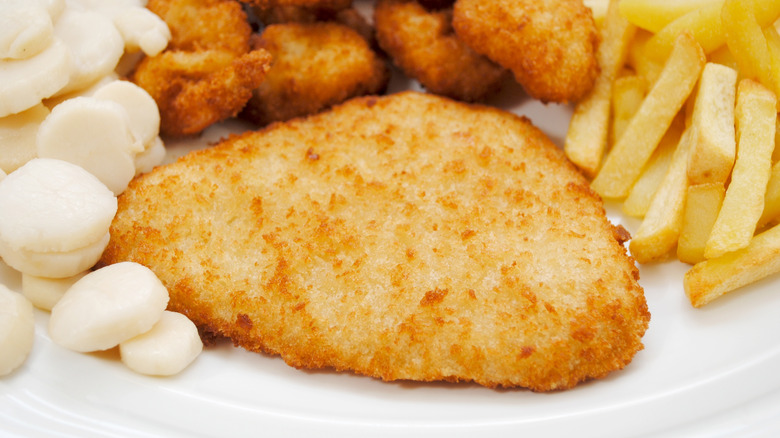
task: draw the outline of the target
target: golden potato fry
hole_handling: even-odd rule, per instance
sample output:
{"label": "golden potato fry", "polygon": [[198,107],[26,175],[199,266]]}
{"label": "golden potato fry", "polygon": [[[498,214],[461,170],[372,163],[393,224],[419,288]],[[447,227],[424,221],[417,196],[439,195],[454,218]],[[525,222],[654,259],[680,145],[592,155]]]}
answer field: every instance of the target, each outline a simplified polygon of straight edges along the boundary
{"label": "golden potato fry", "polygon": [[639,263],[646,263],[662,260],[672,251],[677,243],[682,226],[684,208],[688,185],[686,173],[686,168],[691,142],[691,131],[688,127],[683,133],[672,158],[669,168],[662,181],[639,228],[629,244],[630,252]]}
{"label": "golden potato fry", "polygon": [[668,170],[684,128],[684,117],[678,116],[664,135],[650,160],[633,186],[629,194],[623,203],[622,209],[625,214],[635,217],[642,218],[646,215],[654,196],[661,184]]}
{"label": "golden potato fry", "polygon": [[663,67],[663,63],[650,58],[646,53],[646,46],[653,34],[642,29],[637,29],[628,51],[627,64],[640,76],[647,80],[648,85],[652,85],[657,79]]}
{"label": "golden potato fry", "polygon": [[724,254],[747,246],[755,232],[756,226],[764,208],[764,197],[771,172],[771,157],[774,145],[777,112],[776,111],[777,98],[771,91],[757,82],[749,79],[742,79],[738,86],[735,115],[736,119],[737,155],[731,177],[722,206],[705,249],[705,258],[714,258]]}
{"label": "golden potato fry", "polygon": [[683,15],[693,10],[698,9],[718,1],[719,0],[622,0],[620,3],[620,13],[629,20],[632,24],[655,33],[659,31],[671,22]]}
{"label": "golden potato fry", "polygon": [[746,247],[694,265],[685,275],[683,284],[685,292],[694,307],[700,307],[728,292],[757,281],[780,271],[780,224],[754,237]]}
{"label": "golden potato fry", "polygon": [[734,121],[734,110],[736,95],[737,71],[719,64],[709,63],[704,66],[699,82],[692,118],[692,143],[687,172],[690,183],[694,185],[712,182],[725,183],[733,166],[736,153],[736,145]]}
{"label": "golden potato fry", "polygon": [[610,106],[613,84],[620,68],[624,65],[629,44],[636,28],[618,13],[618,0],[610,0],[606,18],[601,33],[601,41],[596,54],[600,70],[592,89],[576,106],[570,122],[564,148],[566,155],[585,174],[590,177],[595,175],[601,163],[607,145],[609,128]]}
{"label": "golden potato fry", "polygon": [[593,189],[602,196],[608,198],[622,198],[626,196],[676,115],[693,89],[705,62],[705,56],[701,47],[688,32],[683,32],[679,37],[672,53],[666,63],[658,79],[649,92],[638,111],[629,124],[625,132],[608,154],[601,169],[592,183]]}
{"label": "golden potato fry", "polygon": [[644,77],[637,75],[624,76],[619,77],[614,81],[611,101],[612,107],[612,118],[609,141],[609,144],[615,144],[625,130],[631,119],[638,110],[645,97],[648,88],[647,81]]}
{"label": "golden potato fry", "polygon": [[772,168],[771,175],[767,187],[764,199],[764,209],[758,223],[758,228],[763,227],[771,222],[780,218],[780,162],[776,162]]}
{"label": "golden potato fry", "polygon": [[687,263],[694,264],[704,260],[704,250],[725,195],[725,187],[723,183],[716,182],[693,185],[688,187],[681,231],[678,241],[677,256],[680,261]]}
{"label": "golden potato fry", "polygon": [[733,55],[730,51],[727,45],[723,45],[718,49],[708,54],[708,61],[726,66],[731,68],[735,70],[739,70],[736,61]]}
{"label": "golden potato fry", "polygon": [[647,56],[662,63],[671,52],[677,36],[683,31],[689,32],[702,47],[707,54],[721,47],[726,42],[721,21],[721,12],[723,0],[719,0],[690,11],[671,22],[652,36],[647,43],[645,48]]}
{"label": "golden potato fry", "polygon": [[780,114],[776,122],[775,146],[772,157],[772,162],[776,162],[780,161],[780,147],[776,146],[780,143]]}
{"label": "golden potato fry", "polygon": [[775,93],[776,95],[780,95],[780,34],[775,26],[767,26],[763,28],[763,34],[766,40],[770,58],[770,74],[772,81],[771,88]]}
{"label": "golden potato fry", "polygon": [[752,6],[753,1],[735,0],[725,0],[722,11],[723,32],[726,38],[726,43],[736,60],[741,77],[755,80],[760,82],[770,89],[775,90],[773,83],[770,54],[766,38]]}

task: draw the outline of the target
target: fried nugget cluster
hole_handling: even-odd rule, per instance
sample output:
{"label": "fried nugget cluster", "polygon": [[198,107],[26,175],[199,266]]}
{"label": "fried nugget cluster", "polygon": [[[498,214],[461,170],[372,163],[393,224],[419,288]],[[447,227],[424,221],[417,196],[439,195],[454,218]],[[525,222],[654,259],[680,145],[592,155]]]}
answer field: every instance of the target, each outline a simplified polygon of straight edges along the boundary
{"label": "fried nugget cluster", "polygon": [[452,27],[452,7],[431,9],[414,0],[380,0],[375,4],[374,15],[378,44],[391,58],[396,65],[408,76],[417,80],[429,92],[464,101],[481,101],[500,90],[502,83],[506,77],[507,70],[471,49],[456,36]]}
{"label": "fried nugget cluster", "polygon": [[169,136],[195,135],[217,122],[237,116],[261,126],[317,113],[356,96],[385,94],[394,68],[429,92],[467,102],[482,102],[497,94],[510,79],[519,82],[530,97],[546,102],[578,102],[592,87],[599,69],[595,54],[600,38],[590,10],[579,0],[558,0],[506,2],[481,2],[474,0],[376,0],[371,14],[361,14],[350,0],[150,0],[147,6],[167,23],[173,36],[168,48],[159,55],[143,59],[129,78],[150,93],[161,111],[161,134]]}
{"label": "fried nugget cluster", "polygon": [[373,27],[351,7],[351,0],[303,1],[167,0],[150,0],[147,7],[168,23],[172,36],[169,46],[160,55],[144,58],[130,75],[130,79],[148,91],[156,101],[161,114],[161,133],[171,137],[195,135],[217,122],[239,115],[260,125],[318,112],[354,96],[383,93],[390,77],[387,61],[377,53]]}
{"label": "fried nugget cluster", "polygon": [[249,43],[252,32],[246,14],[240,4],[230,0],[150,0],[147,7],[162,18],[168,24],[172,37],[168,47],[160,55],[143,58],[129,78],[143,88],[155,99],[161,114],[161,133],[170,136],[183,136],[197,134],[212,124],[237,115],[251,96],[251,92],[261,84],[271,64],[271,56],[266,50],[252,50]]}

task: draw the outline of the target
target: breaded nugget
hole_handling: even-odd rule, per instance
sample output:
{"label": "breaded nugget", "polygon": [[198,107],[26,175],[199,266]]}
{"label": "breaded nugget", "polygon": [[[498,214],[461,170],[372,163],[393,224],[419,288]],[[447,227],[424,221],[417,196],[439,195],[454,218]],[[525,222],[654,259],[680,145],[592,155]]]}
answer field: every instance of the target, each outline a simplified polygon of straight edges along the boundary
{"label": "breaded nugget", "polygon": [[480,101],[499,90],[502,83],[507,76],[506,70],[471,49],[458,39],[451,26],[452,14],[451,8],[429,11],[415,0],[378,0],[374,10],[374,20],[379,46],[407,76],[417,80],[424,88],[433,93],[465,101]]}
{"label": "breaded nugget", "polygon": [[454,5],[453,24],[456,34],[473,49],[512,71],[516,79],[531,97],[547,102],[575,102],[582,98],[592,87],[598,72],[598,63],[595,55],[599,41],[599,34],[590,9],[584,5],[582,0],[520,0],[512,2],[503,1],[457,0]]}
{"label": "breaded nugget", "polygon": [[525,387],[538,391],[568,388],[586,379],[601,377],[628,364],[639,349],[650,317],[635,265],[622,244],[627,236],[607,220],[601,201],[559,149],[526,119],[495,108],[464,104],[426,93],[408,92],[382,97],[359,97],[329,111],[236,136],[136,178],[119,198],[119,207],[101,266],[131,259],[150,267],[170,290],[170,309],[188,315],[204,332],[230,337],[238,347],[279,355],[293,367],[345,369],[386,380],[473,381],[486,386]]}
{"label": "breaded nugget", "polygon": [[384,60],[379,57],[359,34],[346,26],[331,22],[312,23],[286,23],[267,26],[256,42],[256,47],[268,51],[273,58],[273,63],[261,85],[254,90],[241,116],[261,125],[314,113],[356,96],[382,93],[387,85],[389,78],[389,70]]}
{"label": "breaded nugget", "polygon": [[239,0],[245,3],[258,6],[264,8],[271,8],[281,6],[297,6],[309,8],[325,8],[333,10],[345,9],[351,7],[352,3],[352,0]]}
{"label": "breaded nugget", "polygon": [[312,23],[326,21],[335,22],[349,27],[357,32],[367,40],[373,49],[376,47],[374,28],[355,8],[337,9],[296,6],[287,6],[265,7],[253,6],[252,10],[257,18],[265,25],[277,24],[294,22],[295,23]]}
{"label": "breaded nugget", "polygon": [[250,50],[250,38],[252,31],[241,5],[233,0],[150,0],[147,7],[161,17],[169,26],[172,36],[168,48],[158,56],[143,58],[129,78],[150,93],[157,103],[161,117],[161,134],[173,136],[196,134],[214,123],[237,115],[251,96],[251,91],[259,86],[264,79],[271,62],[270,54],[262,50]]}

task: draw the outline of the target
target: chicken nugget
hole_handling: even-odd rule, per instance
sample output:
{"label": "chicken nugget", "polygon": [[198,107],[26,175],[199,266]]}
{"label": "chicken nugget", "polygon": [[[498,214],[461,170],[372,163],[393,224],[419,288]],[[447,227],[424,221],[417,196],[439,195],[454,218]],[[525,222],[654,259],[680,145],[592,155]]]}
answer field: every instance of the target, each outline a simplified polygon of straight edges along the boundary
{"label": "chicken nugget", "polygon": [[451,8],[428,10],[415,0],[380,0],[375,4],[374,17],[378,44],[407,76],[417,80],[424,88],[433,93],[465,101],[480,101],[498,91],[507,75],[506,70],[470,48],[456,36],[451,25],[452,15]]}
{"label": "chicken nugget", "polygon": [[250,43],[252,29],[240,4],[231,0],[150,0],[147,7],[162,18],[169,26],[172,37],[168,47],[160,55],[144,58],[130,75],[131,80],[146,90],[155,100],[160,111],[161,121],[160,132],[165,135],[178,136],[197,134],[212,124],[238,114],[251,96],[252,90],[258,87],[264,79],[271,62],[271,55],[263,50],[251,50]]}
{"label": "chicken nugget", "polygon": [[453,26],[457,35],[473,49],[512,71],[516,79],[531,97],[547,102],[575,102],[582,98],[592,87],[599,70],[596,53],[599,42],[599,34],[590,9],[584,5],[582,0],[535,0],[501,1],[457,0],[454,5]]}
{"label": "chicken nugget", "polygon": [[601,201],[559,148],[526,119],[495,108],[461,103],[427,93],[407,92],[387,96],[358,98],[316,115],[284,122],[231,138],[134,179],[121,197],[102,265],[132,260],[150,267],[170,291],[170,308],[186,315],[205,332],[227,337],[248,350],[277,354],[294,367],[348,370],[385,380],[472,381],[486,386],[525,387],[538,391],[569,388],[581,381],[604,376],[627,365],[640,349],[650,316],[634,262],[623,245],[627,235],[608,221]]}
{"label": "chicken nugget", "polygon": [[352,7],[344,9],[335,9],[318,7],[290,6],[260,7],[256,5],[252,7],[252,11],[257,19],[265,25],[277,24],[294,22],[299,23],[312,23],[326,21],[332,21],[349,27],[357,32],[369,42],[372,48],[377,48],[374,29],[373,27],[359,11]]}
{"label": "chicken nugget", "polygon": [[240,0],[244,3],[258,6],[263,8],[267,8],[293,6],[311,8],[325,8],[333,10],[336,10],[348,8],[352,5],[352,0]]}
{"label": "chicken nugget", "polygon": [[354,30],[334,22],[288,23],[267,26],[256,42],[256,47],[269,51],[274,60],[263,83],[255,89],[243,112],[242,117],[261,125],[314,113],[356,96],[383,92],[389,80],[389,70],[385,62],[371,49],[366,41]]}

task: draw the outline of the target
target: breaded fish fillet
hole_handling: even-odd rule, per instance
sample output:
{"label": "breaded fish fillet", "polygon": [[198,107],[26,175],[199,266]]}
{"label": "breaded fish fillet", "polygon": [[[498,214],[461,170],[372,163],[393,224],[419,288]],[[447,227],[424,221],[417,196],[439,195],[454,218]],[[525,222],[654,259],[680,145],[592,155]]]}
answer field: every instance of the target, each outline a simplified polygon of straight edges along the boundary
{"label": "breaded fish fillet", "polygon": [[170,290],[170,309],[186,314],[207,333],[227,336],[245,349],[277,354],[293,367],[345,369],[386,380],[473,381],[486,386],[525,387],[538,391],[568,388],[586,379],[601,377],[628,364],[639,349],[650,318],[636,268],[622,244],[627,235],[608,221],[600,199],[554,144],[527,120],[498,109],[459,103],[435,95],[406,92],[383,97],[359,97],[323,113],[234,137],[135,179],[121,197],[102,265],[133,259],[151,268]]}
{"label": "breaded fish fillet", "polygon": [[531,97],[547,102],[575,102],[581,99],[592,87],[599,70],[596,55],[599,39],[599,34],[590,9],[583,4],[583,0],[532,0],[502,1],[456,0],[453,11],[453,26],[458,37],[473,49],[512,71],[516,79]]}

